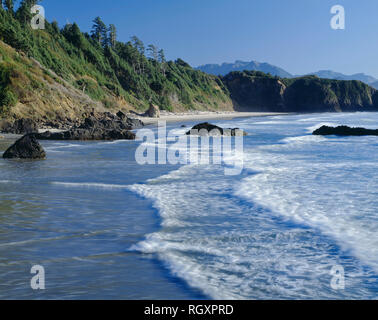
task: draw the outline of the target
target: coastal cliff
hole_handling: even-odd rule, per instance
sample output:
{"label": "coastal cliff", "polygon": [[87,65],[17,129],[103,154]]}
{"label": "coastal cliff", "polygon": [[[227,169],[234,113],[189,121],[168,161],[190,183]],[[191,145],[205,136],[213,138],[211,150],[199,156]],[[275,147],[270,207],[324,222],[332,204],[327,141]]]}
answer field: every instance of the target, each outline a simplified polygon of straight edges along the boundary
{"label": "coastal cliff", "polygon": [[221,79],[228,89],[236,110],[251,111],[297,112],[343,112],[366,111],[378,111],[378,91],[375,89],[359,81],[346,81],[325,79],[321,79],[315,76],[309,76],[291,79],[275,77],[261,72],[251,71],[246,71],[242,72],[232,72]]}

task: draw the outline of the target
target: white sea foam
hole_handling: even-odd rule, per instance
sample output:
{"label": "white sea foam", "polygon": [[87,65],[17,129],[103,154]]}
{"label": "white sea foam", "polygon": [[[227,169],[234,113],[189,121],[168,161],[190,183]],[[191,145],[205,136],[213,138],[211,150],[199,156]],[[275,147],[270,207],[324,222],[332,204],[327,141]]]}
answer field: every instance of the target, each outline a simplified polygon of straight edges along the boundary
{"label": "white sea foam", "polygon": [[[373,181],[377,181],[377,175],[378,163],[370,161],[336,161],[329,164],[322,161],[300,159],[276,153],[278,149],[276,145],[274,154],[263,149],[257,152],[250,153],[246,164],[250,169],[260,171],[261,173],[243,180],[236,194],[257,203],[278,214],[303,224],[318,228],[325,234],[329,235],[338,240],[341,245],[353,251],[353,254],[378,271],[378,222],[374,219],[378,205],[376,194],[372,185]],[[291,143],[296,143],[295,138]]]}
{"label": "white sea foam", "polygon": [[16,184],[20,183],[20,181],[8,180],[0,180],[0,183],[7,184]]}
{"label": "white sea foam", "polygon": [[[221,166],[186,166],[145,183],[129,186],[131,190],[151,200],[160,214],[162,229],[129,249],[157,255],[173,273],[214,299],[309,299],[376,298],[368,284],[375,275],[378,265],[378,249],[376,209],[378,207],[376,190],[378,162],[368,154],[374,150],[371,139],[359,138],[357,145],[353,139],[335,140],[307,135],[284,138],[275,144],[245,149],[244,160],[249,176],[225,177]],[[342,265],[347,271],[346,285],[348,290],[336,292],[330,288],[330,269],[336,265]],[[302,134],[310,122],[317,123],[325,119],[316,118],[304,122],[298,129]],[[244,120],[243,126],[254,128]]]}
{"label": "white sea foam", "polygon": [[68,187],[73,188],[71,187],[78,188],[89,188],[108,189],[126,189],[130,186],[126,185],[109,184],[97,183],[78,183],[60,182],[51,182],[51,184],[60,186],[64,187]]}
{"label": "white sea foam", "polygon": [[300,136],[285,138],[280,141],[281,142],[289,144],[295,143],[296,144],[305,144],[315,142],[321,142],[326,140],[326,138],[322,136],[308,135],[304,136]]}
{"label": "white sea foam", "polygon": [[320,123],[319,123],[315,125],[311,126],[307,128],[307,132],[311,133],[320,128],[323,126],[335,127],[339,125],[338,124],[329,122],[322,122]]}

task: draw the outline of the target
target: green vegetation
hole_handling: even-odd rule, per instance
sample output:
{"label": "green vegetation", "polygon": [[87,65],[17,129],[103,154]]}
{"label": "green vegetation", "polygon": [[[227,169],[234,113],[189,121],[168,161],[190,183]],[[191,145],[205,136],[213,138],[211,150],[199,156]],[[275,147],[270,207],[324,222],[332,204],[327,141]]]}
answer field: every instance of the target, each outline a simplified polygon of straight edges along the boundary
{"label": "green vegetation", "polygon": [[1,65],[0,66],[0,114],[7,114],[10,108],[16,104],[17,100],[16,96],[15,95],[10,89],[10,75],[9,71],[5,66]]}
{"label": "green vegetation", "polygon": [[[35,59],[45,68],[52,71],[60,77],[95,100],[101,102],[104,106],[109,108],[127,105],[130,109],[145,110],[151,102],[166,110],[207,109],[220,105],[224,107],[231,106],[226,90],[221,82],[214,77],[193,69],[186,63],[180,59],[176,61],[166,61],[164,51],[153,45],[149,45],[146,50],[142,41],[134,35],[128,43],[117,41],[117,31],[114,25],[107,26],[99,17],[94,19],[91,34],[81,32],[77,23],[65,25],[61,30],[56,22],[45,22],[45,30],[33,30],[30,26],[30,7],[38,2],[34,0],[22,0],[18,9],[14,13],[14,3],[10,0],[6,0],[0,10],[0,40],[26,55],[26,57]],[[2,96],[0,102],[3,109],[12,107],[19,96],[12,91],[12,82],[9,78],[10,69],[21,66],[14,64],[8,66],[8,71],[2,71],[1,76]],[[3,54],[3,60],[8,58]]]}

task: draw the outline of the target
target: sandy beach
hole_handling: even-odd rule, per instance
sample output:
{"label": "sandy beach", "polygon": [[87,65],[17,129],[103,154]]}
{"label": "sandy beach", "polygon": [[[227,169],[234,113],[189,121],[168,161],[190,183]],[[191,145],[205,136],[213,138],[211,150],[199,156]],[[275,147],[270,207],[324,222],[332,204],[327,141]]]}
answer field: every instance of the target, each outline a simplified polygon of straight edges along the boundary
{"label": "sandy beach", "polygon": [[172,113],[163,111],[160,118],[139,117],[137,118],[141,120],[147,125],[156,124],[160,121],[172,122],[191,121],[205,121],[209,120],[230,119],[248,117],[262,117],[269,116],[288,115],[289,113],[260,112],[201,112],[201,111],[181,113]]}

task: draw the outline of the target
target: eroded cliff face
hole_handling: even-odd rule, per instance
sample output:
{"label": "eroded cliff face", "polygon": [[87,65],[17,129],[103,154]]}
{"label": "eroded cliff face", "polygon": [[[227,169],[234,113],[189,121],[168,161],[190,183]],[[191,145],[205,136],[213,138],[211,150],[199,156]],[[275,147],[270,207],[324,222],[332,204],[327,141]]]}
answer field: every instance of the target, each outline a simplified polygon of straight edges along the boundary
{"label": "eroded cliff face", "polygon": [[304,77],[293,79],[282,79],[259,72],[233,72],[226,76],[222,79],[229,91],[236,110],[255,111],[298,112],[337,112],[360,111],[373,111],[378,110],[378,91],[359,81],[343,81],[323,79],[314,76]]}
{"label": "eroded cliff face", "polygon": [[286,87],[279,79],[266,77],[254,77],[244,73],[234,72],[224,77],[223,80],[230,93],[231,98],[234,104],[234,108],[237,110],[243,110],[247,109],[252,111],[281,111],[284,107],[284,94],[286,90]]}

